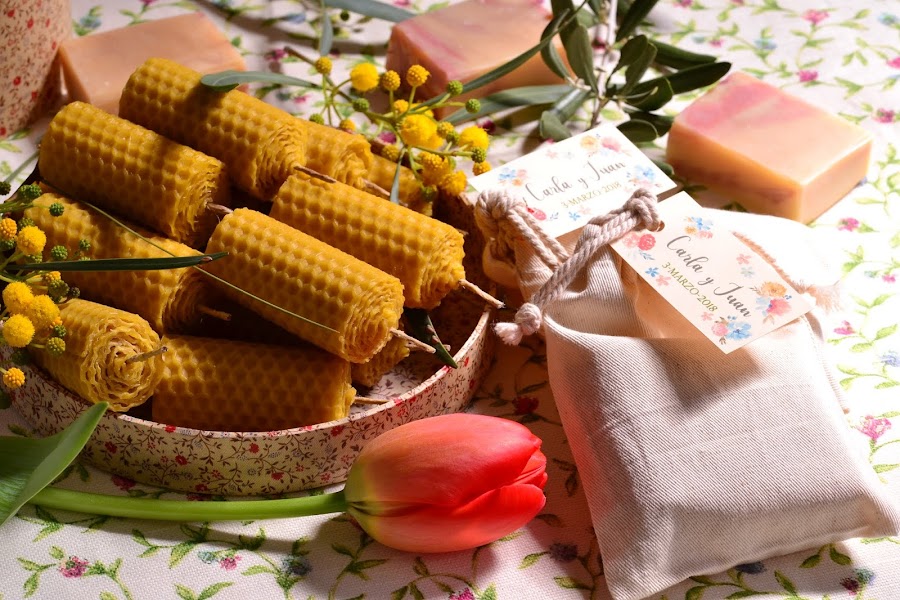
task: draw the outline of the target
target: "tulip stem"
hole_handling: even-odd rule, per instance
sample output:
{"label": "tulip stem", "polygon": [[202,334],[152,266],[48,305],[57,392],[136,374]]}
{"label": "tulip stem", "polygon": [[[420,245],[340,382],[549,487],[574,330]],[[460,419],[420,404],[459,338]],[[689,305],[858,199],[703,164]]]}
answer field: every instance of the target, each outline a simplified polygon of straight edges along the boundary
{"label": "tulip stem", "polygon": [[123,497],[47,487],[31,498],[30,503],[44,507],[93,514],[122,517],[185,522],[196,521],[239,521],[295,517],[343,512],[348,507],[343,491],[320,495],[281,499],[214,502]]}

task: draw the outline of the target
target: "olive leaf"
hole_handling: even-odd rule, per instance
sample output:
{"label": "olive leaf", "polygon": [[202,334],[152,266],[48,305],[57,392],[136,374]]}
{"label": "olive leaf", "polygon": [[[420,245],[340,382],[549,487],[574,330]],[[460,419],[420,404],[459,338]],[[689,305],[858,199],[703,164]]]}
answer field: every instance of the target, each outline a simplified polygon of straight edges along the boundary
{"label": "olive leaf", "polygon": [[415,14],[387,3],[374,0],[324,0],[324,6],[347,10],[365,16],[393,22],[401,22],[416,15]]}
{"label": "olive leaf", "polygon": [[120,258],[85,260],[59,261],[36,263],[17,264],[11,263],[6,265],[6,269],[12,271],[50,271],[73,272],[128,271],[162,270],[191,267],[207,263],[228,256],[227,252],[212,253],[186,257],[158,258]]}
{"label": "olive leaf", "polygon": [[572,87],[565,84],[549,85],[525,86],[501,91],[482,98],[480,110],[476,113],[469,113],[464,110],[458,110],[445,119],[454,125],[513,107],[530,106],[556,103],[565,95],[571,91]]}
{"label": "olive leaf", "polygon": [[635,0],[622,17],[617,30],[616,39],[617,41],[628,38],[640,23],[650,12],[659,0]]}
{"label": "olive leaf", "polygon": [[649,142],[659,137],[659,133],[653,125],[647,121],[637,120],[630,120],[619,124],[617,127],[629,140],[635,143]]}
{"label": "olive leaf", "polygon": [[0,436],[0,526],[10,519],[21,507],[42,490],[53,482],[77,456],[88,440],[108,407],[108,403],[96,403],[80,415],[73,423],[57,434],[46,438],[36,438],[12,436]]}
{"label": "olive leaf", "polygon": [[717,62],[713,63],[697,65],[680,70],[674,73],[641,82],[631,90],[633,94],[640,94],[648,91],[658,85],[661,80],[665,80],[670,84],[673,94],[678,94],[701,88],[716,82],[727,73],[731,66],[729,62]]}
{"label": "olive leaf", "polygon": [[320,56],[327,56],[331,51],[334,38],[334,26],[330,15],[327,11],[323,11],[322,16],[322,29],[319,40],[318,51]]}
{"label": "olive leaf", "polygon": [[320,85],[301,79],[278,73],[262,71],[243,71],[228,70],[205,75],[201,79],[202,84],[216,91],[226,92],[246,83],[270,83],[316,89],[321,89]]}
{"label": "olive leaf", "polygon": [[715,56],[690,52],[665,43],[654,40],[654,44],[657,48],[656,64],[677,69],[683,69],[695,65],[711,63],[717,61]]}

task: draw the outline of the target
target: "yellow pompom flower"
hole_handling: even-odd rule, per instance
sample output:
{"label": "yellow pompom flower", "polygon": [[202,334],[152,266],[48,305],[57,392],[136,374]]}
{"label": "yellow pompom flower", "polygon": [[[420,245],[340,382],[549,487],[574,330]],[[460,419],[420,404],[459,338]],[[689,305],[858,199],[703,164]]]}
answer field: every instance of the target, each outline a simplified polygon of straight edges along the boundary
{"label": "yellow pompom flower", "polygon": [[480,127],[476,126],[472,126],[464,128],[459,136],[458,143],[461,148],[474,148],[487,149],[490,141],[490,137],[486,131]]}
{"label": "yellow pompom flower", "polygon": [[381,150],[380,155],[384,158],[392,162],[397,162],[400,157],[400,149],[396,145],[390,144],[384,146]]}
{"label": "yellow pompom flower", "polygon": [[429,71],[420,65],[413,65],[407,70],[406,77],[407,83],[412,87],[419,87],[425,83],[430,75]]}
{"label": "yellow pompom flower", "polygon": [[11,240],[15,238],[17,233],[17,226],[16,221],[10,218],[3,218],[0,222],[0,239],[5,240]]}
{"label": "yellow pompom flower", "polygon": [[15,366],[3,372],[2,380],[3,385],[12,390],[17,389],[25,384],[25,375],[23,371]]}
{"label": "yellow pompom flower", "polygon": [[440,180],[439,187],[446,194],[454,196],[458,195],[465,191],[467,184],[467,179],[465,173],[461,171],[455,171],[446,175]]}
{"label": "yellow pompom flower", "polygon": [[3,337],[7,344],[14,348],[22,348],[28,345],[33,339],[35,332],[34,326],[28,317],[20,314],[14,314],[8,318],[4,324],[2,332]]}
{"label": "yellow pompom flower", "polygon": [[405,100],[399,99],[395,100],[392,106],[393,109],[396,114],[402,114],[408,111],[410,107],[409,103]]}
{"label": "yellow pompom flower", "polygon": [[427,186],[437,186],[442,179],[451,172],[453,167],[448,159],[433,154],[427,153],[426,160],[423,162],[420,154],[421,174],[423,183]]}
{"label": "yellow pompom flower", "polygon": [[40,331],[52,327],[56,319],[60,317],[60,311],[58,306],[48,295],[40,295],[35,297],[24,313],[30,320],[36,329]]}
{"label": "yellow pompom flower", "polygon": [[356,130],[356,126],[355,122],[350,119],[342,119],[337,127],[346,131],[352,132]]}
{"label": "yellow pompom flower", "polygon": [[425,115],[415,115],[406,116],[401,122],[399,134],[404,143],[408,145],[431,149],[441,146],[442,140],[437,134],[437,125],[433,118]]}
{"label": "yellow pompom flower", "polygon": [[445,159],[441,156],[433,153],[423,152],[418,155],[418,160],[424,172],[428,172],[430,173],[440,169],[444,166]]}
{"label": "yellow pompom flower", "polygon": [[360,63],[353,68],[350,73],[350,78],[352,87],[361,93],[366,93],[377,87],[379,83],[379,76],[376,67],[370,63]]}
{"label": "yellow pompom flower", "polygon": [[439,136],[446,139],[449,135],[453,133],[455,130],[454,126],[450,122],[444,121],[440,121],[438,125],[437,131]]}
{"label": "yellow pompom flower", "polygon": [[396,91],[399,87],[401,82],[399,74],[393,70],[388,70],[380,76],[379,84],[386,91]]}
{"label": "yellow pompom flower", "polygon": [[46,244],[46,235],[37,227],[32,225],[23,228],[16,236],[16,245],[19,252],[29,256],[40,254],[43,250]]}
{"label": "yellow pompom flower", "polygon": [[20,314],[25,312],[34,299],[34,295],[30,287],[26,284],[22,282],[12,282],[2,291],[2,299],[6,310],[13,314]]}
{"label": "yellow pompom flower", "polygon": [[481,162],[473,164],[472,168],[474,176],[480,175],[487,172],[491,170],[491,165],[486,161]]}
{"label": "yellow pompom flower", "polygon": [[61,273],[58,271],[47,271],[43,272],[41,276],[42,280],[45,284],[49,284],[55,281],[61,281]]}
{"label": "yellow pompom flower", "polygon": [[315,61],[314,66],[315,70],[320,74],[324,75],[328,75],[331,73],[333,65],[331,59],[326,56],[321,56]]}

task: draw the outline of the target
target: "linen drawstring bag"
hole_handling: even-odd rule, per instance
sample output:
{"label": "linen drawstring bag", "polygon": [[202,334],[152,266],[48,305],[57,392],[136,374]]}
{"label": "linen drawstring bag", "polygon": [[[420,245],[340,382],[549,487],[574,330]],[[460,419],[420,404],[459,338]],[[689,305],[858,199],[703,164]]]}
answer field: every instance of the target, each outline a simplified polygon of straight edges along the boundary
{"label": "linen drawstring bag", "polygon": [[[535,246],[527,255],[531,283],[538,272],[551,274],[518,311],[515,323],[498,323],[496,332],[509,343],[517,343],[521,336],[540,331],[545,335],[550,383],[586,493],[610,591],[615,600],[640,600],[693,576],[717,573],[735,566],[855,537],[896,535],[900,527],[900,511],[853,442],[841,407],[842,395],[823,357],[823,335],[815,310],[728,354],[723,354],[607,245],[632,230],[655,229],[660,225],[654,196],[640,190],[621,208],[586,224],[570,256],[563,246],[526,233],[516,236],[521,249],[524,239]],[[774,217],[710,211],[749,247],[764,257],[794,288],[822,304],[832,301],[829,270],[812,243],[808,227]],[[478,201],[481,217],[513,210],[521,218],[521,207],[495,193],[482,193]]]}

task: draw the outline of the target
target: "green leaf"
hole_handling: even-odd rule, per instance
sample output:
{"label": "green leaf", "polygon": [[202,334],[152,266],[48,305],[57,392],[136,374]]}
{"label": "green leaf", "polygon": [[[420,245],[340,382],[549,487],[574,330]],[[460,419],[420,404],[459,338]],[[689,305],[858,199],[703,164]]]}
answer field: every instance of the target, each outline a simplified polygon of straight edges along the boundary
{"label": "green leaf", "polygon": [[726,62],[716,62],[686,68],[671,74],[645,81],[637,85],[631,93],[635,94],[645,92],[658,85],[660,79],[664,79],[668,81],[675,95],[704,87],[716,82],[729,71],[731,64]]}
{"label": "green leaf", "polygon": [[66,556],[63,550],[57,546],[52,546],[49,551],[50,556],[56,560],[60,560]]}
{"label": "green leaf", "polygon": [[821,554],[816,554],[811,556],[806,559],[801,563],[800,567],[806,569],[813,568],[819,564],[821,560]]}
{"label": "green leaf", "polygon": [[403,600],[406,596],[410,586],[405,586],[393,591],[391,594],[391,600]]}
{"label": "green leaf", "polygon": [[176,566],[186,557],[197,544],[197,542],[189,541],[184,541],[173,547],[170,553],[169,564],[170,569]]}
{"label": "green leaf", "polygon": [[519,569],[524,569],[529,567],[537,563],[540,559],[540,558],[546,554],[546,552],[539,552],[530,554],[524,557],[519,566]]}
{"label": "green leaf", "polygon": [[567,84],[557,84],[559,85],[525,86],[501,91],[487,96],[481,100],[481,109],[476,113],[469,113],[463,109],[457,110],[445,119],[454,125],[513,107],[552,104],[557,102],[573,88]]}
{"label": "green leaf", "polygon": [[114,593],[107,591],[101,591],[99,595],[99,600],[118,600],[118,598]]}
{"label": "green leaf", "polygon": [[573,27],[568,27],[563,29],[561,36],[569,63],[577,76],[590,86],[596,92],[598,83],[593,63],[593,49],[591,45],[590,36],[586,28],[580,24]]}
{"label": "green leaf", "polygon": [[883,389],[900,386],[900,382],[892,381],[885,381],[887,382],[882,382],[876,385],[874,389]]}
{"label": "green leaf", "polygon": [[191,267],[204,264],[227,256],[228,252],[219,252],[214,254],[206,254],[186,257],[156,258],[120,258],[70,261],[54,261],[50,262],[6,265],[6,269],[16,271],[46,271],[79,272],[128,271],[162,270]]}
{"label": "green leaf", "polygon": [[331,545],[333,550],[339,554],[341,554],[353,558],[354,554],[352,550],[342,544],[335,543]]}
{"label": "green leaf", "polygon": [[647,44],[642,54],[638,57],[626,68],[624,85],[619,93],[626,96],[640,81],[653,61],[656,55],[656,48],[651,44]]}
{"label": "green leaf", "polygon": [[404,316],[408,326],[407,333],[417,339],[435,348],[435,355],[444,364],[456,369],[458,365],[439,338],[428,313],[425,309],[404,308]]}
{"label": "green leaf", "polygon": [[242,575],[247,576],[255,575],[260,574],[277,574],[277,571],[270,567],[263,565],[255,565],[248,568],[242,572]]}
{"label": "green leaf", "polygon": [[552,139],[555,141],[559,141],[566,139],[572,135],[568,128],[562,122],[558,116],[551,110],[547,110],[542,113],[539,123],[539,133],[542,138],[547,139]]}
{"label": "green leaf", "polygon": [[227,92],[245,83],[271,83],[317,89],[321,89],[321,86],[311,82],[278,73],[261,71],[243,71],[227,70],[220,72],[204,75],[201,79],[202,84],[218,92]]}
{"label": "green leaf", "polygon": [[364,16],[398,23],[414,16],[415,14],[392,5],[388,3],[375,0],[324,0],[325,7],[344,9]]}
{"label": "green leaf", "polygon": [[175,586],[178,597],[182,600],[197,600],[192,590],[183,585],[175,583]]}
{"label": "green leaf", "polygon": [[677,69],[682,69],[696,65],[711,63],[717,61],[715,56],[690,52],[654,39],[653,44],[657,47],[656,61],[657,64]]}
{"label": "green leaf", "polygon": [[891,471],[900,467],[900,464],[877,464],[873,466],[876,473],[883,473]]}
{"label": "green leaf", "polygon": [[791,595],[797,595],[797,591],[795,586],[791,580],[787,577],[778,571],[774,571],[774,575],[780,586]]}
{"label": "green leaf", "polygon": [[206,588],[198,595],[197,600],[207,600],[220,591],[234,584],[231,582],[220,582],[218,583],[212,584]]}
{"label": "green leaf", "polygon": [[25,590],[25,597],[29,597],[37,591],[38,587],[39,577],[38,573],[33,573],[25,582],[23,585],[23,589]]}
{"label": "green leaf", "polygon": [[629,39],[621,48],[619,59],[612,72],[613,73],[634,63],[645,51],[649,43],[647,37],[643,35],[639,35]]}
{"label": "green leaf", "polygon": [[875,339],[879,340],[894,334],[896,332],[898,325],[894,324],[889,326],[879,329],[876,334]]}
{"label": "green leaf", "polygon": [[674,120],[674,118],[667,115],[660,115],[642,111],[629,113],[630,119],[647,122],[651,124],[660,136],[668,132],[672,125]]}
{"label": "green leaf", "polygon": [[852,561],[850,557],[840,552],[832,545],[829,551],[829,556],[832,561],[837,564],[842,565],[849,565]]}
{"label": "green leaf", "polygon": [[616,37],[617,41],[627,38],[637,28],[640,23],[649,13],[659,0],[635,0],[628,9],[623,16],[617,30]]}
{"label": "green leaf", "polygon": [[497,593],[495,585],[492,582],[482,593],[477,596],[477,600],[497,600]]}
{"label": "green leaf", "polygon": [[696,586],[687,590],[685,594],[685,600],[700,600],[703,596],[706,586]]}
{"label": "green leaf", "polygon": [[[569,75],[568,69],[557,50],[555,44],[546,44],[540,51],[543,61],[555,74],[564,79]],[[551,29],[555,26],[552,20],[543,30],[541,36],[542,40],[548,37],[552,38],[554,34]]]}
{"label": "green leaf", "polygon": [[578,581],[571,577],[565,576],[554,577],[554,580],[558,586],[567,589],[577,589],[588,590],[592,588],[584,583]]}
{"label": "green leaf", "polygon": [[863,343],[858,343],[852,346],[850,349],[851,352],[857,353],[866,351],[872,348],[874,344],[871,342],[861,342]]}
{"label": "green leaf", "polygon": [[320,56],[327,56],[330,52],[332,48],[334,36],[334,29],[332,20],[330,14],[326,11],[322,11],[322,29],[319,40],[318,51]]}
{"label": "green leaf", "polygon": [[420,557],[416,557],[414,564],[414,571],[417,575],[421,577],[425,577],[430,574],[429,570],[425,562]]}
{"label": "green leaf", "polygon": [[617,128],[631,141],[635,143],[648,142],[656,139],[660,135],[653,125],[649,122],[638,120],[629,120],[618,125]]}
{"label": "green leaf", "polygon": [[0,437],[0,517],[0,526],[11,518],[19,508],[45,487],[51,484],[56,478],[77,456],[93,432],[108,407],[108,403],[99,403],[90,407],[68,426],[56,435],[41,439],[6,436]]}
{"label": "green leaf", "polygon": [[754,596],[767,595],[764,593],[762,593],[751,590],[741,590],[726,596],[726,600],[733,600],[751,597]]}
{"label": "green leaf", "polygon": [[657,84],[642,95],[635,95],[633,94],[625,99],[626,103],[636,108],[646,111],[652,111],[660,109],[668,103],[673,97],[673,91],[670,83],[667,80],[663,79],[657,82]]}

